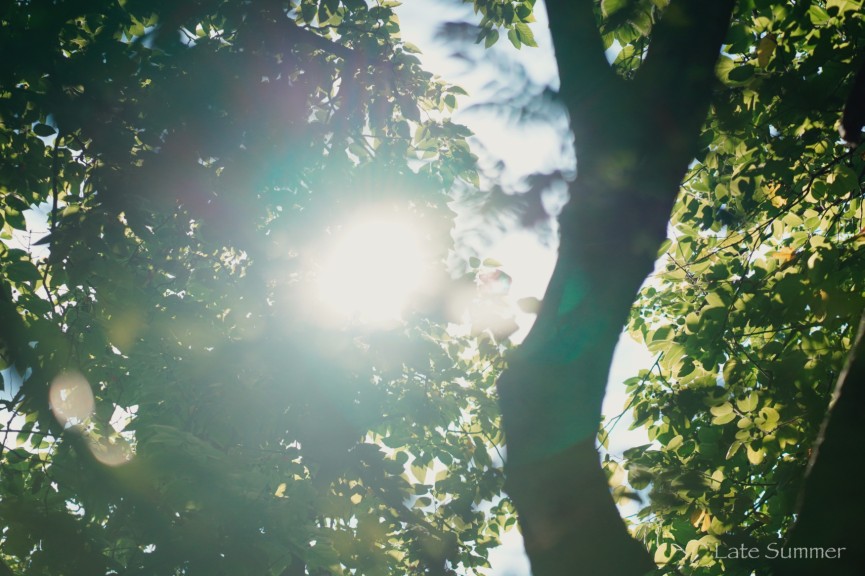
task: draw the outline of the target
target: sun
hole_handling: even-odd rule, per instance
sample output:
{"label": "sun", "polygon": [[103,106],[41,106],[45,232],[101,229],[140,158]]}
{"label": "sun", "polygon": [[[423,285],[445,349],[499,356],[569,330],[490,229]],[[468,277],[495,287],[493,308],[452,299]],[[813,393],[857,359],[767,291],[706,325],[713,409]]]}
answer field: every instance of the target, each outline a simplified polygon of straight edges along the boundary
{"label": "sun", "polygon": [[423,284],[428,272],[428,259],[419,227],[410,222],[394,218],[373,217],[365,218],[336,231],[333,236],[333,242],[318,275],[317,297],[331,316],[340,320],[377,326],[398,323],[404,311]]}

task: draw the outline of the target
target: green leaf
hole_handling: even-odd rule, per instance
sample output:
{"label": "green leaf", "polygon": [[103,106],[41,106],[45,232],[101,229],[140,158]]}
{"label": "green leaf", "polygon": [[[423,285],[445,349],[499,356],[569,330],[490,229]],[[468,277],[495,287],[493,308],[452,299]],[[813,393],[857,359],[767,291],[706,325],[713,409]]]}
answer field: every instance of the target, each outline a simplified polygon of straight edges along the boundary
{"label": "green leaf", "polygon": [[842,15],[847,12],[861,9],[862,5],[861,0],[826,0],[826,5],[827,9],[830,13],[835,12],[839,15]]}
{"label": "green leaf", "polygon": [[758,65],[762,68],[766,68],[771,60],[777,46],[777,42],[774,35],[768,34],[761,39],[757,47]]}
{"label": "green leaf", "polygon": [[753,77],[755,69],[753,65],[745,65],[739,66],[731,69],[727,77],[732,82],[743,83],[749,80]]}
{"label": "green leaf", "polygon": [[520,39],[519,34],[515,28],[513,28],[508,31],[507,37],[515,48],[520,49],[522,45]]}
{"label": "green leaf", "polygon": [[759,417],[755,419],[757,427],[766,432],[771,432],[775,430],[780,419],[780,414],[773,407],[766,406],[759,411]]}
{"label": "green leaf", "polygon": [[534,22],[534,17],[532,7],[526,4],[521,4],[516,7],[516,12],[517,16],[521,21],[526,22]]}
{"label": "green leaf", "polygon": [[502,6],[502,21],[505,25],[509,25],[513,24],[515,17],[515,11],[513,6],[511,3],[507,3]]}
{"label": "green leaf", "polygon": [[519,21],[514,26],[520,41],[524,45],[531,47],[538,47],[532,31],[528,25]]}
{"label": "green leaf", "polygon": [[498,30],[494,29],[489,29],[486,33],[484,43],[485,48],[489,48],[497,42],[499,38],[499,34]]}
{"label": "green leaf", "polygon": [[735,456],[735,455],[742,446],[742,442],[736,441],[731,444],[726,452],[725,459],[729,460]]}
{"label": "green leaf", "polygon": [[632,0],[601,0],[601,6],[602,14],[607,17],[611,16],[628,7]]}
{"label": "green leaf", "polygon": [[748,460],[751,464],[756,465],[760,464],[765,458],[766,452],[764,448],[755,448],[749,443],[746,447],[746,451]]}
{"label": "green leaf", "polygon": [[428,466],[422,465],[416,465],[412,464],[410,467],[413,475],[417,480],[417,481],[422,483],[425,482],[426,477],[428,469]]}
{"label": "green leaf", "polygon": [[678,366],[685,355],[685,347],[673,341],[664,352],[659,364],[665,369],[676,373]]}
{"label": "green leaf", "polygon": [[737,399],[736,402],[737,408],[742,412],[749,412],[755,410],[757,406],[759,401],[759,397],[756,392],[752,391],[744,398]]}
{"label": "green leaf", "polygon": [[712,419],[712,425],[724,425],[733,421],[736,417],[735,413],[730,413],[721,416],[717,416]]}
{"label": "green leaf", "polygon": [[730,402],[726,402],[718,406],[711,407],[710,412],[714,417],[712,420],[712,424],[717,425],[723,425],[728,423],[735,419],[736,415]]}
{"label": "green leaf", "polygon": [[318,9],[317,5],[310,0],[303,0],[300,7],[302,12],[300,12],[302,20],[306,23],[312,23],[316,16]]}
{"label": "green leaf", "polygon": [[27,228],[26,220],[22,212],[15,209],[9,206],[5,206],[4,217],[6,223],[13,228],[20,230],[26,230]]}
{"label": "green leaf", "polygon": [[17,283],[22,282],[33,282],[41,279],[41,274],[35,265],[28,259],[23,261],[18,261],[6,264],[3,269],[5,273],[12,281]]}
{"label": "green leaf", "polygon": [[812,24],[816,26],[821,26],[826,24],[830,21],[830,16],[826,10],[817,4],[812,4],[808,9],[808,14]]}
{"label": "green leaf", "polygon": [[56,134],[56,129],[50,126],[43,124],[37,124],[33,126],[32,130],[37,136],[44,137],[48,137]]}
{"label": "green leaf", "polygon": [[714,292],[711,292],[706,295],[706,305],[708,308],[725,307],[724,302],[718,293]]}
{"label": "green leaf", "polygon": [[729,82],[729,76],[730,72],[736,65],[734,61],[730,57],[722,55],[720,56],[716,65],[716,75],[724,82]]}

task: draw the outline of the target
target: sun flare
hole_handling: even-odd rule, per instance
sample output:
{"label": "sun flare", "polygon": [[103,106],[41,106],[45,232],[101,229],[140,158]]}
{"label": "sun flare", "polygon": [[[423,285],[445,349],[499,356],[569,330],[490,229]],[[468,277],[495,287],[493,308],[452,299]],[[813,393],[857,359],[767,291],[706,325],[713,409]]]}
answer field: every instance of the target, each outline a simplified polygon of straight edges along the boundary
{"label": "sun flare", "polygon": [[427,268],[421,236],[418,229],[407,222],[382,218],[375,218],[361,221],[338,231],[334,236],[334,242],[319,275],[318,296],[329,312],[339,318],[367,324],[385,324],[398,321],[412,297],[423,284]]}

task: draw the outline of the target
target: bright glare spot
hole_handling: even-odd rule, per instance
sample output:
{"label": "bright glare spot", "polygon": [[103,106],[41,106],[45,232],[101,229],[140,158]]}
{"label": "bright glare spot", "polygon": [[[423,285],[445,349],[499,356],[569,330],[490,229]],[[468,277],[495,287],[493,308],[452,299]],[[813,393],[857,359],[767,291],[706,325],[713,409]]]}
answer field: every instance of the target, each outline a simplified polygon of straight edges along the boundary
{"label": "bright glare spot", "polygon": [[131,460],[134,455],[133,445],[135,436],[133,431],[124,431],[125,427],[133,421],[137,412],[138,406],[136,405],[126,409],[116,405],[109,423],[114,432],[106,435],[89,435],[88,440],[88,445],[95,459],[107,466],[119,466]]}
{"label": "bright glare spot", "polygon": [[89,383],[79,372],[63,372],[52,381],[49,393],[50,408],[60,424],[66,427],[81,424],[90,417],[94,409],[94,398]]}
{"label": "bright glare spot", "polygon": [[318,296],[329,312],[339,317],[363,323],[380,325],[398,321],[413,295],[422,287],[427,268],[420,235],[417,229],[406,222],[380,218],[363,221],[338,232],[335,237],[335,243],[319,276]]}
{"label": "bright glare spot", "polygon": [[97,435],[83,425],[94,414],[95,402],[90,384],[82,374],[72,371],[60,373],[52,382],[49,391],[49,403],[54,416],[64,428],[75,427],[83,436],[95,459],[103,464],[110,466],[117,466],[129,461],[133,455],[132,448],[128,440],[118,432],[109,436]]}
{"label": "bright glare spot", "polygon": [[88,436],[88,445],[95,459],[106,466],[119,466],[131,460],[133,455],[132,448],[126,439],[119,435],[114,435],[110,437],[100,437]]}
{"label": "bright glare spot", "polygon": [[116,354],[121,355],[124,351],[128,352],[130,347],[134,344],[140,333],[145,321],[144,313],[140,310],[136,308],[126,308],[115,315],[109,321],[107,326],[109,338],[112,343],[112,349]]}

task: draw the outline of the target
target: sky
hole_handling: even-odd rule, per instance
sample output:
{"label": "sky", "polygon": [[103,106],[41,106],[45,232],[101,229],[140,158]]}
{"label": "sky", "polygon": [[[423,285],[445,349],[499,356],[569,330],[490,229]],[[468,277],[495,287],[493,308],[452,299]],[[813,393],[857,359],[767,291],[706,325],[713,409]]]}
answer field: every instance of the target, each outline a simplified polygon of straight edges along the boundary
{"label": "sky", "polygon": [[[536,24],[531,25],[539,47],[517,50],[503,37],[489,52],[477,45],[469,53],[480,57],[479,65],[473,65],[454,55],[462,46],[447,43],[436,37],[436,30],[446,21],[474,20],[471,7],[452,0],[407,0],[398,10],[403,38],[421,48],[421,58],[427,70],[465,89],[470,95],[462,98],[455,119],[471,128],[476,137],[475,150],[484,162],[484,153],[502,160],[507,168],[503,177],[513,184],[523,175],[555,169],[571,170],[574,161],[560,130],[555,124],[528,127],[518,126],[499,115],[475,105],[505,96],[515,84],[519,90],[523,72],[536,84],[558,87],[558,76],[544,5],[540,2],[535,5]],[[527,297],[541,298],[553,269],[556,256],[554,239],[541,239],[530,231],[518,230],[507,234],[486,248],[485,257],[494,257],[513,279],[509,296],[515,300]],[[627,401],[623,381],[653,364],[654,359],[644,347],[623,334],[612,361],[603,413],[614,417],[622,411]],[[492,576],[531,576],[520,533],[512,529],[503,539],[504,544],[491,554]],[[610,436],[609,453],[615,457],[628,448],[649,443],[645,430],[628,430],[633,420],[628,410]],[[534,317],[523,313],[516,318],[520,325],[517,340],[526,334]],[[501,57],[513,60],[513,67],[498,68],[494,62]],[[622,512],[627,515],[636,512],[640,506],[634,504]]]}

